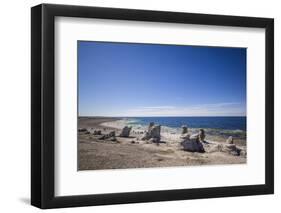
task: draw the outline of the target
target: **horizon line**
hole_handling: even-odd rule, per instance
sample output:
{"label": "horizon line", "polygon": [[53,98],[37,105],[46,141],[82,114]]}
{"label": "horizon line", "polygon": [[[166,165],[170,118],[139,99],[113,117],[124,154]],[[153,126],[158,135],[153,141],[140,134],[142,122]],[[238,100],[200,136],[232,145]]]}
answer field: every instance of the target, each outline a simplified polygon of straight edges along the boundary
{"label": "horizon line", "polygon": [[138,117],[247,117],[247,115],[220,115],[216,116],[212,115],[207,115],[201,116],[197,115],[185,116],[122,116],[124,115],[120,116],[111,116],[95,115],[78,115],[78,117],[107,117],[120,118],[120,117],[124,118],[128,118],[133,117],[131,118]]}

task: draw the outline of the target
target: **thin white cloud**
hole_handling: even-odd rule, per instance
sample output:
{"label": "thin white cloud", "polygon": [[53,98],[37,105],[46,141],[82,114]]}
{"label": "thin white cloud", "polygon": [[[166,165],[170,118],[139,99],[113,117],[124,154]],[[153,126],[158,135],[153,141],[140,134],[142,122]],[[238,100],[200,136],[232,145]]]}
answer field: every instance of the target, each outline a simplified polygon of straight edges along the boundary
{"label": "thin white cloud", "polygon": [[175,109],[175,106],[150,106],[146,107],[142,107],[140,108],[147,109]]}
{"label": "thin white cloud", "polygon": [[242,108],[240,103],[233,102],[229,102],[227,103],[217,103],[207,104],[195,105],[186,107],[164,106],[156,106],[142,107],[138,107],[133,109],[129,109],[129,110],[121,116],[241,116],[245,115],[245,109]]}

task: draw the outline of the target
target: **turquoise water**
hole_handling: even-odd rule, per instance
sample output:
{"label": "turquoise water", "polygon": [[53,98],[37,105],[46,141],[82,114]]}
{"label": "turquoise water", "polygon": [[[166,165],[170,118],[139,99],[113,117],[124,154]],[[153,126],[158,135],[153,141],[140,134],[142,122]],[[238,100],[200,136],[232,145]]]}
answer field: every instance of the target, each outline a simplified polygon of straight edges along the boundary
{"label": "turquoise water", "polygon": [[187,125],[189,129],[190,128],[195,128],[193,129],[201,128],[205,129],[207,133],[217,135],[232,136],[242,138],[246,138],[246,116],[242,117],[133,117],[127,118],[129,124],[134,125],[147,125],[151,122],[165,126],[173,128],[179,128],[183,125]]}
{"label": "turquoise water", "polygon": [[246,117],[136,117],[132,118],[132,123],[144,125],[148,125],[151,121],[152,122],[166,126],[171,127],[180,127],[183,125],[187,125],[188,127],[195,128],[211,128],[220,129],[237,130],[241,130],[246,131]]}

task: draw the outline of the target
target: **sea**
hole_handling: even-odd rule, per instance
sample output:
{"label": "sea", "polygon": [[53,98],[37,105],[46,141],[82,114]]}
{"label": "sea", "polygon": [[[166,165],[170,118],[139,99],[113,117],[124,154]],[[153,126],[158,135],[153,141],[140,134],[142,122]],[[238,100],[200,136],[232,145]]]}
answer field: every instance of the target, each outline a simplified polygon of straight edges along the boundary
{"label": "sea", "polygon": [[217,117],[131,117],[125,118],[128,125],[136,126],[140,125],[141,126],[147,126],[150,122],[154,122],[156,124],[174,129],[180,129],[184,124],[190,129],[196,130],[202,128],[209,134],[214,135],[221,135],[226,137],[231,136],[242,139],[246,139],[246,116],[237,117],[239,116],[231,117],[226,117],[221,116]]}

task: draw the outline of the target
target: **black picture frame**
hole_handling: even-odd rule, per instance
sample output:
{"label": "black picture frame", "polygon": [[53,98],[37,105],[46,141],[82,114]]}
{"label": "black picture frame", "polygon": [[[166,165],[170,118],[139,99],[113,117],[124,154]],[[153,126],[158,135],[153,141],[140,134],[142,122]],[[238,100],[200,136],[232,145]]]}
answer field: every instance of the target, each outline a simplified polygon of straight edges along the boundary
{"label": "black picture frame", "polygon": [[[274,193],[274,19],[266,18],[231,16],[185,13],[157,11],[122,9],[95,7],[42,4],[31,8],[31,124],[31,204],[42,209],[51,208],[70,207],[113,204],[163,201],[176,200],[206,198],[216,198],[220,197],[270,194]],[[54,195],[55,183],[54,157],[55,109],[54,61],[55,57],[54,50],[54,21],[57,16],[109,19],[138,21],[157,22],[191,24],[229,26],[260,28],[264,28],[266,33],[265,64],[266,105],[265,168],[265,184],[260,185],[230,186],[209,188],[185,189],[122,193],[64,196],[57,197]]]}

